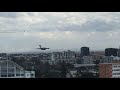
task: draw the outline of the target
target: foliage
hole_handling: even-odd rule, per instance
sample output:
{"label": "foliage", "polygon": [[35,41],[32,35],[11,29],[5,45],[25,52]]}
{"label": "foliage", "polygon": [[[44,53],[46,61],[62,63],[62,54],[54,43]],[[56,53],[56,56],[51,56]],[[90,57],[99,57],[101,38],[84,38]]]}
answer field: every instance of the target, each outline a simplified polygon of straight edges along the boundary
{"label": "foliage", "polygon": [[14,61],[15,62],[24,68],[24,69],[29,71],[30,70],[34,70],[35,71],[35,75],[37,75],[34,77],[41,78],[41,77],[48,78],[66,78],[67,71],[68,69],[72,69],[75,67],[73,65],[68,63],[67,65],[65,62],[64,62],[53,65],[50,65],[48,62],[44,63],[39,60],[39,58],[32,58],[28,60],[24,58],[14,58],[13,56],[12,61]]}

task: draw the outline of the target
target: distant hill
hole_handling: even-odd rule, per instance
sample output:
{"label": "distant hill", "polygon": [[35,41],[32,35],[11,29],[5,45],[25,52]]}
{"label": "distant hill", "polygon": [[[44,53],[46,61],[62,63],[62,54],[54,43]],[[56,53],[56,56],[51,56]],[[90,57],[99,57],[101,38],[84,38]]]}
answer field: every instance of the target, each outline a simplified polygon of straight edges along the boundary
{"label": "distant hill", "polygon": [[[58,52],[65,51],[69,50],[77,52],[80,52],[80,49],[53,49],[43,50],[37,49],[39,50],[34,50],[21,52],[6,52],[8,53],[12,54],[10,53],[15,54],[20,54],[18,53],[23,54],[32,54],[45,53]],[[103,51],[91,51],[89,52],[94,52],[94,54],[99,55],[104,55],[105,52]]]}
{"label": "distant hill", "polygon": [[94,54],[97,55],[105,55],[105,51],[94,51]]}
{"label": "distant hill", "polygon": [[81,50],[77,49],[52,49],[44,50],[36,49],[38,50],[33,50],[21,52],[17,51],[19,52],[7,52],[11,54],[12,53],[13,54],[17,53],[17,54],[21,53],[26,54],[34,54],[41,53],[45,53],[58,52],[70,50],[72,51],[79,52]]}

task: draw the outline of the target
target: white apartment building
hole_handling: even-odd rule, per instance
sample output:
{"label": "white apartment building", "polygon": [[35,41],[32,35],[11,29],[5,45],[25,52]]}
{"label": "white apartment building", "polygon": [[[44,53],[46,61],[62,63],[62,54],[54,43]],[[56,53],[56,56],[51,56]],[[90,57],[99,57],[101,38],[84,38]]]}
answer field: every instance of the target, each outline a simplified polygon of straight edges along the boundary
{"label": "white apartment building", "polygon": [[83,56],[82,60],[81,61],[82,64],[93,64],[94,59],[93,58],[92,56]]}
{"label": "white apartment building", "polygon": [[120,78],[120,63],[103,63],[99,64],[99,74],[100,78]]}
{"label": "white apartment building", "polygon": [[112,78],[120,78],[120,63],[118,64],[112,64]]}
{"label": "white apartment building", "polygon": [[120,57],[116,56],[104,56],[102,57],[104,58],[100,59],[100,63],[112,63],[116,61],[120,61]]}
{"label": "white apartment building", "polygon": [[73,51],[67,50],[69,51],[57,52],[53,52],[51,56],[51,61],[47,61],[50,62],[51,64],[51,62],[55,64],[57,63],[66,62],[64,63],[69,63],[73,64],[77,62],[76,61],[75,52]]}

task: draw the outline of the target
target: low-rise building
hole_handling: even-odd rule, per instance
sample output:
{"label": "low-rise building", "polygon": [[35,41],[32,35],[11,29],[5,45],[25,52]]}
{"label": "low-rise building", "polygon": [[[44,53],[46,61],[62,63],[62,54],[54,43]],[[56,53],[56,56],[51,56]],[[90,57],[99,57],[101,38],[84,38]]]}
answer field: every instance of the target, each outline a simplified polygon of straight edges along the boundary
{"label": "low-rise building", "polygon": [[100,63],[112,63],[114,59],[114,56],[104,56],[102,57],[104,58],[100,59]]}
{"label": "low-rise building", "polygon": [[108,63],[119,62],[120,61],[120,57],[116,56],[104,56],[102,57],[104,58],[100,59],[100,63]]}
{"label": "low-rise building", "polygon": [[52,60],[63,59],[75,59],[76,55],[74,51],[73,51],[67,50],[69,51],[57,52],[53,52],[51,56]]}
{"label": "low-rise building", "polygon": [[94,59],[90,56],[83,56],[81,62],[83,64],[93,64]]}

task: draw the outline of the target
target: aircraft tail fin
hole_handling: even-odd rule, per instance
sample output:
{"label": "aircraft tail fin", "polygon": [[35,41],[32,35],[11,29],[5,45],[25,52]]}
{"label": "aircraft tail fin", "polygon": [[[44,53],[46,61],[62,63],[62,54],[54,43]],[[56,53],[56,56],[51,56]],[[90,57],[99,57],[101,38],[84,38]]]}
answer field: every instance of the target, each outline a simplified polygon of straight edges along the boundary
{"label": "aircraft tail fin", "polygon": [[39,45],[40,47],[41,49],[41,45]]}

